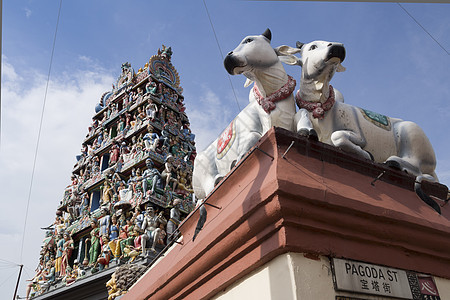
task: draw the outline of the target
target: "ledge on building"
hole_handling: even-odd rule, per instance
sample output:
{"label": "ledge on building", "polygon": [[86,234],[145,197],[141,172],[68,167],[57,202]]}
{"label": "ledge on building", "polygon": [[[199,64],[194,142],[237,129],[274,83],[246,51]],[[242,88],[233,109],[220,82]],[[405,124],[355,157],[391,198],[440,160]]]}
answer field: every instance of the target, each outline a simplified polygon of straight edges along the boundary
{"label": "ledge on building", "polygon": [[207,198],[207,202],[215,206],[207,206],[207,220],[194,242],[193,236],[199,215],[196,209],[181,225],[182,242],[174,247],[138,281],[122,299],[205,299],[213,297],[232,284],[278,256],[287,252],[304,253],[313,257],[323,256],[345,258],[425,273],[450,279],[450,207],[437,198],[446,199],[448,191],[446,186],[436,183],[424,183],[422,188],[440,204],[442,210],[440,215],[420,199],[414,191],[414,177],[373,162],[345,153],[334,147],[302,137],[282,129],[272,128]]}

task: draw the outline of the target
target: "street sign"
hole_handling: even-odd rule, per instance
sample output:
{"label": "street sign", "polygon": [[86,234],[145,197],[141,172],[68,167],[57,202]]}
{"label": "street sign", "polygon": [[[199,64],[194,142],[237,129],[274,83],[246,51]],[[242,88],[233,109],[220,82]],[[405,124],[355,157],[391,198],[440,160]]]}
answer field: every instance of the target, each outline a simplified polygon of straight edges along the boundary
{"label": "street sign", "polygon": [[370,264],[351,260],[332,258],[332,265],[334,285],[337,291],[343,291],[381,296],[408,299],[429,299],[438,300],[440,299],[438,291],[432,276],[419,274],[412,272],[389,267]]}

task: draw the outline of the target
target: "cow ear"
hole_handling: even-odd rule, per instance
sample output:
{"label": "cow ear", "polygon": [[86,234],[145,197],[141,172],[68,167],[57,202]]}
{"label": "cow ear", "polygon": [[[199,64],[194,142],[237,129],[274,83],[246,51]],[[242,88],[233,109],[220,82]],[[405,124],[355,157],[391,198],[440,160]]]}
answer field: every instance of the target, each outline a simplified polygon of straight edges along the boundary
{"label": "cow ear", "polygon": [[293,55],[293,54],[298,53],[302,50],[299,50],[301,49],[289,47],[291,46],[282,45],[274,49],[278,56],[280,61],[286,64],[291,65],[298,65],[302,66],[302,62],[301,59]]}
{"label": "cow ear", "polygon": [[293,48],[289,46],[285,45],[282,45],[275,48],[275,52],[276,52],[278,56],[286,55],[290,55],[295,54],[301,52],[301,50],[297,48]]}
{"label": "cow ear", "polygon": [[303,46],[305,44],[298,41],[296,43],[296,47],[299,49],[301,49]]}
{"label": "cow ear", "polygon": [[279,60],[284,63],[290,65],[300,65],[301,62],[302,61],[295,56],[293,55],[286,55],[284,56],[279,56]]}
{"label": "cow ear", "polygon": [[272,36],[271,32],[269,28],[267,28],[263,34],[261,35],[265,37],[269,40],[270,42],[272,37]]}
{"label": "cow ear", "polygon": [[338,72],[343,72],[347,69],[345,67],[340,64],[338,64],[336,70]]}

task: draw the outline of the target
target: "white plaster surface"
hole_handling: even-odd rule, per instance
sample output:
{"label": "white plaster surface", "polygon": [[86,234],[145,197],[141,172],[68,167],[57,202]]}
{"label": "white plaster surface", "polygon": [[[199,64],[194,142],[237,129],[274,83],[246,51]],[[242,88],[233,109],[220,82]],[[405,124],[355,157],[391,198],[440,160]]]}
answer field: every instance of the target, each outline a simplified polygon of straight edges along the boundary
{"label": "white plaster surface", "polygon": [[434,277],[435,282],[439,293],[440,295],[441,300],[450,300],[450,280],[437,277]]}
{"label": "white plaster surface", "polygon": [[[393,300],[391,298],[354,293],[338,292],[334,291],[332,275],[329,259],[327,257],[321,256],[316,260],[305,257],[303,253],[286,253],[275,258],[263,266],[233,284],[210,299],[217,300],[230,300],[251,299],[266,300],[264,299],[280,300],[316,300],[334,300],[337,295],[370,300]],[[440,296],[441,300],[450,300],[450,280],[434,277]]]}
{"label": "white plaster surface", "polygon": [[327,257],[322,258],[318,261],[306,258],[302,254],[296,253],[287,253],[277,257],[265,265],[234,284],[213,298],[218,300],[257,299],[281,299],[285,300],[296,299],[333,299],[335,294],[333,288],[331,271]]}

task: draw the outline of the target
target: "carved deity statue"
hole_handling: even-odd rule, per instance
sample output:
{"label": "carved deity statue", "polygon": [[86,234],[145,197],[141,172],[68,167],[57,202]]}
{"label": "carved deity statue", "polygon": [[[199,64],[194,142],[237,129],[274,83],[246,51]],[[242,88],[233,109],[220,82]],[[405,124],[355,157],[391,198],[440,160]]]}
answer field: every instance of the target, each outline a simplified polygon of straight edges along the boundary
{"label": "carved deity statue", "polygon": [[144,257],[148,255],[148,247],[152,252],[156,252],[155,247],[159,240],[160,240],[161,230],[159,226],[162,222],[164,225],[168,222],[163,218],[162,213],[156,215],[153,207],[148,205],[146,212],[143,223],[141,229],[144,230],[144,234],[142,238],[142,253]]}
{"label": "carved deity statue", "polygon": [[92,267],[96,262],[98,258],[100,250],[100,240],[99,233],[100,229],[98,227],[98,222],[96,219],[92,219],[91,222],[91,229],[90,236],[91,237],[86,240],[86,248],[88,244],[89,241],[90,243],[89,252],[86,251],[86,255],[83,264],[88,264]]}
{"label": "carved deity statue", "polygon": [[163,188],[162,184],[161,175],[158,170],[154,167],[153,162],[151,159],[147,159],[146,164],[147,168],[142,175],[142,184],[143,188],[144,196],[147,196],[148,189],[149,185],[151,186],[150,190],[150,194],[154,194],[155,188],[159,188],[161,189]]}
{"label": "carved deity statue", "polygon": [[69,261],[71,257],[74,247],[74,243],[69,233],[65,232],[63,235],[63,239],[64,241],[63,245],[63,249],[61,265],[61,275],[67,274],[66,273],[66,271],[69,265]]}
{"label": "carved deity statue", "polygon": [[175,231],[180,223],[181,215],[180,208],[181,200],[177,198],[173,202],[173,206],[170,211],[170,218],[168,222],[167,223],[167,227],[166,232],[167,230],[167,236],[172,239],[176,238],[175,237],[171,236]]}

